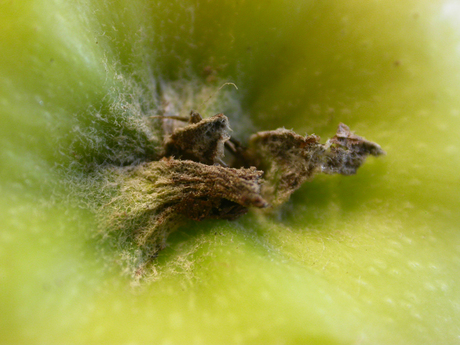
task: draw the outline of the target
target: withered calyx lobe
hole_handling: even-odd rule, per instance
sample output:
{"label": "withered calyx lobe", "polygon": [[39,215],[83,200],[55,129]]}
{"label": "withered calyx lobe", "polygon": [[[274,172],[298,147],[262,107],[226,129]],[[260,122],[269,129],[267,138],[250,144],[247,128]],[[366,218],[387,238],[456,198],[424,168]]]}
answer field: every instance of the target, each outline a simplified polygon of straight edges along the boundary
{"label": "withered calyx lobe", "polygon": [[[247,148],[231,138],[228,118],[222,113],[202,120],[198,113],[192,112],[188,125],[173,130],[165,135],[164,151],[160,160],[143,164],[133,169],[130,173],[132,178],[126,179],[121,194],[142,195],[138,198],[145,204],[141,213],[128,210],[118,217],[112,218],[109,227],[113,230],[123,230],[127,221],[134,230],[133,236],[138,245],[153,247],[158,251],[164,247],[167,236],[176,229],[180,219],[202,220],[207,219],[235,219],[246,213],[249,207],[264,208],[270,206],[277,206],[287,201],[292,193],[308,180],[318,173],[351,175],[355,173],[369,155],[378,156],[384,154],[380,146],[352,133],[346,125],[340,124],[335,136],[322,145],[317,135],[301,136],[290,130],[282,129],[256,133],[250,137]],[[233,159],[229,167],[223,161],[225,147],[232,153]],[[115,197],[107,206],[118,201]]]}

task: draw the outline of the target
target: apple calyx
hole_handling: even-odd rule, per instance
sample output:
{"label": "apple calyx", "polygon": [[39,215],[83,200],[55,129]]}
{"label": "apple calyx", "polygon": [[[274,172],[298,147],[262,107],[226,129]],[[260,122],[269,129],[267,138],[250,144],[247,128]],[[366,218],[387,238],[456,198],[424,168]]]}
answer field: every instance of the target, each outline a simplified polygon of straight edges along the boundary
{"label": "apple calyx", "polygon": [[277,206],[287,201],[292,193],[299,188],[305,182],[312,179],[317,173],[351,175],[355,174],[357,170],[364,162],[369,155],[377,156],[385,154],[379,145],[354,134],[350,130],[345,124],[340,123],[335,136],[328,140],[324,145],[320,143],[320,136],[313,135],[301,136],[290,130],[278,129],[273,131],[259,132],[251,136],[249,140],[249,148],[245,159],[266,172],[264,178],[266,182],[263,187],[262,194],[272,205]]}
{"label": "apple calyx", "polygon": [[[245,214],[250,207],[262,208],[278,206],[287,201],[292,193],[318,173],[351,175],[355,173],[369,155],[379,156],[385,153],[380,146],[352,133],[346,125],[340,123],[336,135],[322,145],[317,135],[301,136],[290,130],[280,129],[256,133],[250,137],[247,149],[232,138],[228,118],[221,113],[205,119],[192,110],[189,118],[170,116],[153,116],[164,121],[187,121],[188,125],[173,124],[168,127],[163,122],[163,128],[172,128],[164,133],[164,146],[159,160],[117,169],[119,193],[103,207],[104,231],[124,234],[123,239],[134,243],[143,251],[149,252],[149,257],[154,258],[161,249],[165,248],[167,237],[188,219],[199,221],[206,219],[222,219],[233,220]],[[228,164],[224,162],[224,146],[234,157]]]}

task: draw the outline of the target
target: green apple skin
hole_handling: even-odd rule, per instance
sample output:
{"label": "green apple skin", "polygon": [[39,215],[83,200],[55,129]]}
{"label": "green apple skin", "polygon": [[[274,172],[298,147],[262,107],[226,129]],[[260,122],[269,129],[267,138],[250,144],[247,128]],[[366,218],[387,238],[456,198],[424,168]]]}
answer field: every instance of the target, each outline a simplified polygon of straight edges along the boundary
{"label": "green apple skin", "polygon": [[[459,196],[460,146],[460,2],[454,1],[409,0],[405,1],[218,1],[30,1],[0,1],[0,200],[2,228],[0,234],[0,343],[129,343],[206,344],[210,343],[361,344],[452,344],[460,342],[460,200]],[[151,95],[156,89],[153,80],[173,81],[188,75],[199,75],[208,65],[217,70],[220,78],[238,84],[241,107],[260,129],[294,128],[297,132],[330,136],[341,121],[366,138],[380,143],[388,155],[382,159],[370,159],[355,177],[321,176],[303,186],[276,215],[251,214],[236,222],[219,221],[192,223],[170,237],[167,248],[157,259],[158,280],[133,289],[131,277],[122,276],[115,249],[94,239],[96,220],[90,210],[80,206],[56,166],[62,165],[72,175],[72,156],[105,157],[112,145],[72,147],[79,130],[93,129],[102,138],[119,130],[115,117],[126,115],[114,105],[126,89],[134,94]],[[104,125],[90,109],[112,109],[113,118]],[[141,132],[134,142],[144,146],[146,138]],[[137,101],[153,104],[155,99],[138,97]],[[55,197],[67,193],[68,201]],[[192,81],[206,84],[203,77]]]}

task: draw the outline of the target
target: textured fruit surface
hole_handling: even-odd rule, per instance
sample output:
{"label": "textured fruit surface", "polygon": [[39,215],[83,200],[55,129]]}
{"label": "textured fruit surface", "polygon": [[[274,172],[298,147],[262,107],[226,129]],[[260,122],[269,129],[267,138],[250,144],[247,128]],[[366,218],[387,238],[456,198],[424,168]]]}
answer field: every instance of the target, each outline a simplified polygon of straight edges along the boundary
{"label": "textured fruit surface", "polygon": [[[5,343],[230,343],[409,344],[458,342],[460,331],[460,214],[459,185],[460,157],[460,25],[460,4],[456,1],[274,1],[50,1],[0,2],[0,305],[0,342]],[[175,82],[193,89],[207,88],[206,100],[224,81],[238,84],[219,110],[215,103],[204,112],[227,114],[236,135],[247,136],[250,125],[260,131],[283,127],[325,138],[332,136],[339,122],[344,122],[361,135],[380,144],[388,155],[382,159],[370,158],[355,176],[319,176],[296,192],[278,212],[270,215],[252,212],[236,222],[220,221],[191,222],[168,239],[168,247],[158,256],[152,281],[133,286],[133,279],[121,273],[119,251],[111,244],[94,237],[98,224],[89,204],[100,191],[81,166],[109,161],[122,165],[155,156],[156,135],[139,121],[141,115],[156,113],[160,91]]]}

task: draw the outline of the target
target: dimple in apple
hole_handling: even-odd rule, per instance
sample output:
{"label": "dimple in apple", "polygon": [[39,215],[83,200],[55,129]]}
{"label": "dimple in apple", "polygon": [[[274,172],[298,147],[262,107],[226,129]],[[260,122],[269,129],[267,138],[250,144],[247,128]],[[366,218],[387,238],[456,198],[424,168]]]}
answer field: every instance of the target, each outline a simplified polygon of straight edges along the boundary
{"label": "dimple in apple", "polygon": [[[233,220],[248,212],[248,208],[273,208],[286,202],[294,191],[317,173],[350,175],[355,173],[369,155],[378,156],[384,154],[380,146],[352,133],[346,125],[340,124],[335,136],[322,145],[317,135],[301,136],[290,130],[280,129],[256,133],[250,137],[247,147],[242,146],[237,140],[231,139],[229,121],[223,113],[203,119],[198,112],[191,111],[189,118],[173,116],[155,116],[163,120],[164,143],[160,160],[141,164],[135,167],[121,168],[120,193],[105,206],[105,231],[124,232],[129,240],[133,241],[143,250],[156,253],[165,247],[167,238],[184,220],[224,219]],[[227,163],[223,162],[226,146],[234,157]]]}

